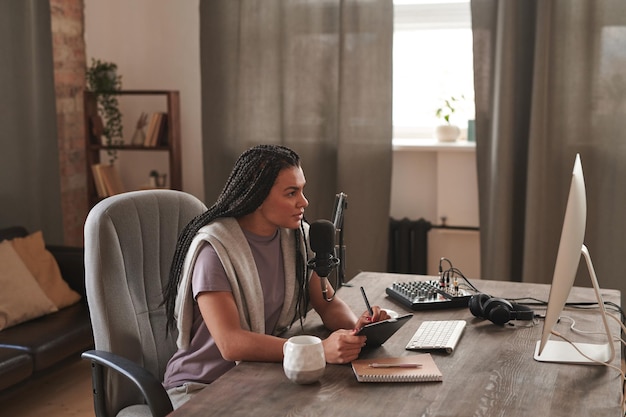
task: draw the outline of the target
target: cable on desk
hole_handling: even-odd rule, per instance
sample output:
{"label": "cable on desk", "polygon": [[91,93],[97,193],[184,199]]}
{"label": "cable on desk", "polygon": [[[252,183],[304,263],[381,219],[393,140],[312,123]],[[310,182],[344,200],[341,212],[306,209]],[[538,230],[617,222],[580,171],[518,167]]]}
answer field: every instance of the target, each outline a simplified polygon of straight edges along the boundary
{"label": "cable on desk", "polygon": [[[626,334],[626,316],[621,306],[611,301],[603,301],[604,307],[609,307],[620,314],[619,318],[612,314],[607,312],[607,315],[619,323],[621,327],[621,335]],[[624,372],[621,368],[601,362],[602,364],[618,370],[622,378],[621,401],[624,417],[626,417],[626,400],[625,396],[626,386],[626,376]],[[507,300],[512,301],[527,305],[540,305],[547,306],[548,302],[532,297],[516,298]],[[598,308],[598,302],[570,302],[565,304],[566,307],[578,309],[583,309]],[[569,343],[582,355],[588,359],[597,362],[585,355],[569,340],[556,331],[552,331],[551,333],[561,338]],[[621,337],[612,337],[614,342],[620,340],[621,344],[622,359],[626,356],[626,341]],[[572,321],[571,330],[578,333],[582,333],[593,334],[593,332],[585,332],[574,328],[575,323],[573,319],[567,316],[560,316],[566,318]],[[523,300],[531,300],[525,302]]]}
{"label": "cable on desk", "polygon": [[[461,270],[453,266],[451,261],[447,258],[444,257],[440,258],[439,267],[440,285],[445,286],[449,286],[451,281],[453,281],[456,274],[465,281],[469,288],[476,292],[480,292],[464,275]],[[448,262],[449,268],[443,271],[442,262]]]}
{"label": "cable on desk", "polygon": [[[515,302],[526,305],[542,305],[547,306],[547,301],[546,301],[531,297],[522,297],[518,298],[506,298],[508,301]],[[565,303],[565,307],[584,309],[597,308],[599,304],[596,302],[569,302]],[[623,309],[617,304],[613,302],[609,301],[603,301],[604,305],[611,308],[620,313],[621,321],[622,323],[626,324],[626,315]],[[524,301],[529,300],[531,301]]]}
{"label": "cable on desk", "polygon": [[[559,333],[558,331],[552,330],[551,333],[553,335],[560,338],[570,344],[577,352],[588,360],[592,362],[612,368],[618,371],[622,378],[622,389],[620,392],[621,396],[620,401],[621,406],[622,404],[623,409],[626,408],[626,404],[624,392],[624,381],[626,381],[626,375],[624,371],[620,367],[597,360],[589,356],[584,353],[570,340],[566,337]],[[607,314],[617,320],[619,320],[610,314]]]}

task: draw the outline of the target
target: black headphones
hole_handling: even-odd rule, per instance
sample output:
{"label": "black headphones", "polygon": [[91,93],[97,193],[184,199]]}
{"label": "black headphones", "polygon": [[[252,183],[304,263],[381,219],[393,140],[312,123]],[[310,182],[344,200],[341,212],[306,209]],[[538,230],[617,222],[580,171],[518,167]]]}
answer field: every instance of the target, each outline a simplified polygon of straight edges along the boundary
{"label": "black headphones", "polygon": [[530,308],[519,304],[513,303],[501,298],[492,297],[486,294],[479,293],[472,295],[468,303],[469,310],[476,317],[490,320],[493,324],[502,325],[511,320],[533,320],[535,313]]}

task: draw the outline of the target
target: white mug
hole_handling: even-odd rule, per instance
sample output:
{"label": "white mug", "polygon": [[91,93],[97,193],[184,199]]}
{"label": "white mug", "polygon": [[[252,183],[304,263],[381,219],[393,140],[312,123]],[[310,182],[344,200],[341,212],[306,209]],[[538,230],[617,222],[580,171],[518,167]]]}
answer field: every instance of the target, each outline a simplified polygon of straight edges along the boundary
{"label": "white mug", "polygon": [[326,364],[324,352],[321,339],[315,336],[303,335],[291,337],[283,346],[283,351],[284,355],[283,366],[285,374],[291,381],[300,384],[308,384],[316,382],[323,376]]}

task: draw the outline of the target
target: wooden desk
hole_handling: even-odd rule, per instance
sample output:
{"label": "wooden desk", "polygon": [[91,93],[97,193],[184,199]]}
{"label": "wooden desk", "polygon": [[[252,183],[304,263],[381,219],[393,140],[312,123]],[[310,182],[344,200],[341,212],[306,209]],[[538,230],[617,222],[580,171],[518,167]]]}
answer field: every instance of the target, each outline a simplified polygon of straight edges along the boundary
{"label": "wooden desk", "polygon": [[[321,382],[311,385],[296,385],[286,378],[280,363],[242,363],[224,375],[171,415],[175,417],[184,416],[345,416],[525,416],[621,416],[621,381],[618,371],[604,366],[568,365],[536,362],[533,357],[536,342],[540,337],[542,321],[534,326],[522,321],[516,326],[496,326],[488,321],[475,318],[467,308],[447,310],[416,312],[413,318],[380,348],[364,351],[360,357],[379,357],[409,355],[415,353],[404,349],[408,341],[422,321],[428,319],[465,319],[467,326],[454,354],[433,353],[434,359],[444,376],[443,382],[397,383],[357,383],[350,365],[328,365]],[[371,303],[402,312],[407,311],[386,295],[384,289],[395,281],[412,281],[422,276],[362,272],[339,291],[340,296],[359,314],[365,309],[359,288],[364,285]],[[549,285],[488,281],[473,281],[481,291],[499,297],[535,297],[547,301]],[[600,320],[596,311],[570,310],[567,315],[575,318],[577,328],[583,330],[600,329]],[[326,335],[318,316],[313,311],[307,319],[303,333]],[[594,301],[591,288],[573,288],[570,301]],[[558,330],[578,341],[589,341],[589,336],[572,335],[569,322],[563,321]],[[602,290],[604,300],[619,303],[620,293],[615,290]],[[613,364],[620,367],[621,348],[617,347],[617,357]],[[619,334],[619,325],[611,319],[613,334]],[[295,333],[301,333],[299,326],[294,326]]]}

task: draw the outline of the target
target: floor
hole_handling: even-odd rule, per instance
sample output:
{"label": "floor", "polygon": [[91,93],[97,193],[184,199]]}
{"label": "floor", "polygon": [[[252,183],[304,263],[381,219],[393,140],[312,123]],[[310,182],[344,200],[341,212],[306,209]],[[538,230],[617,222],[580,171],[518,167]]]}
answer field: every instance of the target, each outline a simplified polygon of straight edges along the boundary
{"label": "floor", "polygon": [[91,366],[89,361],[77,360],[64,367],[44,376],[8,397],[0,400],[0,415],[15,417],[37,417],[41,416],[52,417],[94,417],[91,384]]}

